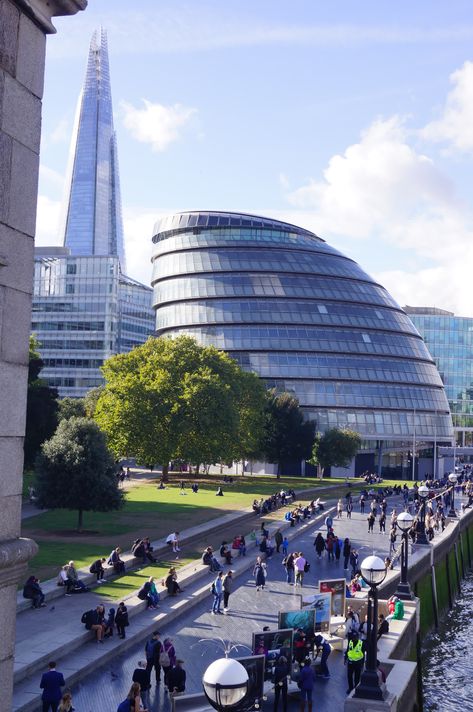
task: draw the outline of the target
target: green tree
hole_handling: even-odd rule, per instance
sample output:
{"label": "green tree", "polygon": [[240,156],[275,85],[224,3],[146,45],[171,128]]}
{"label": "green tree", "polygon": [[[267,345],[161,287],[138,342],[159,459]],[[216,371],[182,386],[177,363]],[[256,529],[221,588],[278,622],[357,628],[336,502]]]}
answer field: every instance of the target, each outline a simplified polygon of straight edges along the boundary
{"label": "green tree", "polygon": [[331,466],[338,467],[347,467],[358,452],[361,444],[361,439],[358,433],[349,429],[344,429],[332,428],[323,433],[316,436],[313,447],[312,454],[311,463],[317,465],[321,466],[323,470]]}
{"label": "green tree", "polygon": [[34,335],[30,335],[29,347],[28,382],[25,437],[24,444],[24,460],[25,468],[32,468],[43,442],[52,436],[57,425],[57,390],[48,386],[39,376],[44,365],[39,352],[39,343]]}
{"label": "green tree", "polygon": [[265,431],[262,449],[264,455],[269,462],[277,463],[277,475],[280,476],[281,463],[300,461],[310,456],[314,440],[315,424],[311,421],[305,420],[297,398],[288,393],[277,393],[275,389],[268,391],[265,424]]}
{"label": "green tree", "polygon": [[78,398],[66,397],[59,400],[58,405],[58,417],[59,421],[66,420],[72,417],[86,417],[86,412],[83,398]]}
{"label": "green tree", "polygon": [[[183,336],[175,339],[164,338],[152,339],[128,353],[112,357],[103,366],[106,384],[98,399],[94,417],[106,434],[116,455],[133,455],[142,463],[161,463],[165,474],[170,459],[178,458],[197,465],[230,460],[252,446],[249,422],[262,415],[264,404],[264,392],[257,376],[242,371],[235,361],[213,347],[203,347],[190,337]],[[252,402],[248,394],[253,389]]]}
{"label": "green tree", "polygon": [[118,486],[113,459],[107,447],[105,437],[96,423],[87,418],[72,417],[61,421],[53,437],[44,443],[36,464],[36,487],[39,506],[51,509],[62,508],[78,511],[78,530],[82,531],[84,511],[110,511],[119,509],[123,504],[123,495]]}
{"label": "green tree", "polygon": [[91,389],[85,395],[83,400],[84,402],[85,413],[86,417],[94,418],[96,408],[98,400],[102,392],[103,388],[102,386]]}

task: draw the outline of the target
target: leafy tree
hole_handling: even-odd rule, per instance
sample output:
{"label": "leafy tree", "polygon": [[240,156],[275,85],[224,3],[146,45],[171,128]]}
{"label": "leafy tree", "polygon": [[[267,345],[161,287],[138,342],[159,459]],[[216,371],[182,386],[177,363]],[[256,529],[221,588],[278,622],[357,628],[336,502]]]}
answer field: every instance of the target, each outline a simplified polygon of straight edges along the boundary
{"label": "leafy tree", "polygon": [[24,443],[24,461],[26,469],[32,467],[43,442],[52,436],[57,425],[57,390],[50,387],[38,377],[43,366],[39,351],[39,343],[34,335],[31,335],[29,345],[28,384],[25,438]]}
{"label": "leafy tree", "polygon": [[42,451],[37,460],[36,471],[38,505],[49,509],[64,508],[78,511],[78,531],[83,529],[83,511],[110,511],[119,509],[123,504],[123,496],[118,487],[113,459],[107,447],[105,437],[96,423],[87,418],[72,417],[61,421],[53,437],[43,444]]}
{"label": "leafy tree", "polygon": [[318,464],[324,469],[332,466],[337,467],[347,467],[360,448],[361,443],[361,439],[358,433],[349,429],[345,429],[331,428],[324,433],[316,436],[313,446],[311,464]]}
{"label": "leafy tree", "polygon": [[279,478],[281,463],[286,462],[305,460],[310,456],[314,440],[315,424],[311,421],[304,420],[304,416],[296,397],[288,393],[277,393],[275,389],[268,391],[267,400],[265,428],[262,450],[267,460],[278,465],[277,474]]}
{"label": "leafy tree", "polygon": [[133,454],[141,463],[161,463],[166,475],[168,462],[176,458],[195,464],[230,460],[252,447],[250,428],[252,420],[262,416],[264,405],[264,392],[257,376],[243,372],[233,360],[213,347],[203,347],[190,337],[183,336],[175,339],[164,338],[152,339],[128,353],[112,357],[103,366],[106,384],[98,399],[95,418],[108,437],[115,455]]}
{"label": "leafy tree", "polygon": [[86,417],[86,412],[83,398],[78,398],[66,397],[59,400],[58,407],[58,417],[59,421],[65,420],[74,417]]}
{"label": "leafy tree", "polygon": [[84,402],[85,413],[86,417],[92,418],[94,417],[97,404],[99,398],[104,388],[100,386],[90,390],[86,393],[83,400]]}

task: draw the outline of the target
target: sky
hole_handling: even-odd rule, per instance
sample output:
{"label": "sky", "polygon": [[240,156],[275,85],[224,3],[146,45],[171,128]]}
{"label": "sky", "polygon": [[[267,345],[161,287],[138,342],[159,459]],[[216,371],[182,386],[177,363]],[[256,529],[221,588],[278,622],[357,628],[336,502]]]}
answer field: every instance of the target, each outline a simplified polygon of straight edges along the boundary
{"label": "sky", "polygon": [[128,270],[129,276],[150,284],[153,224],[163,215],[183,210],[226,210],[258,214],[284,220],[309,229],[352,258],[385,287],[401,305],[435,306],[473,317],[473,5],[470,0],[399,0],[395,3],[373,1],[257,0],[91,0],[86,11],[71,17],[54,19],[58,34],[48,37],[47,47],[37,227],[37,245],[61,244],[60,221],[64,182],[76,104],[83,81],[91,34],[100,25],[107,29],[115,126],[117,135]]}

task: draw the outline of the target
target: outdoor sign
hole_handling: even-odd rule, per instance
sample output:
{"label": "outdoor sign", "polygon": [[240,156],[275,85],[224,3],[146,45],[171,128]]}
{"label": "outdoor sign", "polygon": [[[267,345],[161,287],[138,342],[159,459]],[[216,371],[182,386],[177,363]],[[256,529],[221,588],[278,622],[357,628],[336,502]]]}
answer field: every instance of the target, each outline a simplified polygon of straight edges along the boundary
{"label": "outdoor sign", "polygon": [[320,593],[331,593],[331,615],[345,617],[346,580],[342,577],[341,579],[325,580],[319,580],[319,589]]}
{"label": "outdoor sign", "polygon": [[[313,650],[313,643],[315,635],[314,631],[315,625],[315,609],[307,609],[292,611],[279,611],[278,616],[279,629],[293,628],[294,632],[293,646],[293,657],[299,661]],[[305,635],[299,634],[301,629]]]}
{"label": "outdoor sign", "polygon": [[248,708],[253,708],[256,701],[259,700],[260,708],[264,692],[265,656],[262,654],[259,655],[235,658],[245,667],[248,674],[249,681],[248,688],[248,693],[246,699],[246,703],[248,703]]}
{"label": "outdoor sign", "polygon": [[259,633],[253,633],[252,646],[253,655],[265,655],[265,666],[264,679],[268,681],[272,679],[276,662],[282,654],[287,659],[289,672],[292,668],[293,629],[289,629],[270,631],[266,631]]}
{"label": "outdoor sign", "polygon": [[189,694],[185,694],[172,696],[172,706],[173,712],[207,712],[213,709],[202,691],[201,693]]}
{"label": "outdoor sign", "polygon": [[304,610],[309,609],[313,609],[315,613],[314,632],[328,632],[330,627],[330,620],[332,607],[331,603],[332,595],[331,591],[326,593],[317,593],[305,596],[303,596],[301,605]]}

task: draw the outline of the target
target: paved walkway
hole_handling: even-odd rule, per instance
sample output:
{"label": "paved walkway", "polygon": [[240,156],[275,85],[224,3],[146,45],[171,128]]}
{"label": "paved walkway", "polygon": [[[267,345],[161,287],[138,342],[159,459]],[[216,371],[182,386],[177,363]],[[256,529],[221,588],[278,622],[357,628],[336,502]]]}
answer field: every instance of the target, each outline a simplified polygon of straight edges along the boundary
{"label": "paved walkway", "polygon": [[[220,639],[251,647],[252,632],[261,631],[264,625],[277,628],[278,610],[292,610],[300,608],[299,591],[285,582],[285,572],[281,563],[282,555],[274,555],[268,563],[268,588],[263,592],[256,592],[250,570],[237,578],[235,590],[230,599],[230,613],[226,616],[214,616],[210,614],[210,598],[189,610],[183,611],[175,621],[161,631],[163,637],[172,637],[178,655],[184,659],[187,676],[186,693],[202,692],[202,674],[210,663],[222,654]],[[114,712],[119,702],[125,697],[137,661],[143,657],[143,645],[139,644],[116,658],[73,689],[74,704],[78,712],[93,712],[97,709]],[[329,662],[332,679],[317,681],[314,702],[315,712],[337,712],[343,709],[346,686],[345,670],[342,653],[333,650]],[[383,557],[390,551],[388,534],[367,535],[366,515],[354,512],[351,520],[346,520],[346,515],[340,520],[335,519],[334,529],[341,538],[348,536],[360,552],[360,559],[374,552]],[[304,551],[312,565],[304,583],[303,592],[314,591],[320,578],[346,575],[342,563],[330,562],[325,557],[320,561],[316,558],[313,545],[313,537],[321,528],[311,527],[292,541],[290,549]],[[163,690],[152,688],[150,712],[170,710],[170,703]],[[300,708],[297,696],[289,704],[289,710]],[[242,648],[238,655],[250,654],[248,649]],[[216,641],[212,643],[198,643],[202,639]],[[391,498],[390,505],[399,499]],[[269,708],[270,701],[264,705]]]}

